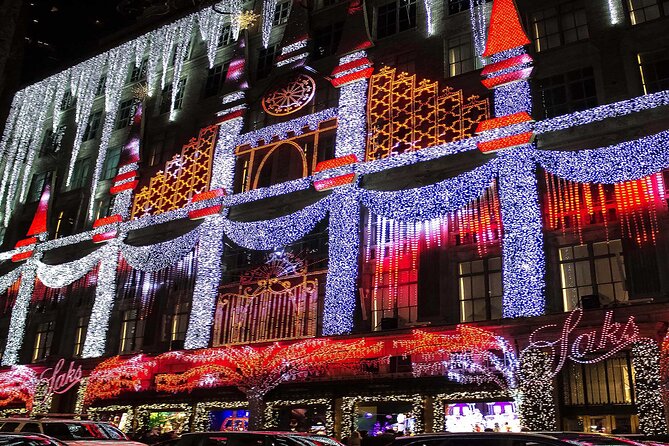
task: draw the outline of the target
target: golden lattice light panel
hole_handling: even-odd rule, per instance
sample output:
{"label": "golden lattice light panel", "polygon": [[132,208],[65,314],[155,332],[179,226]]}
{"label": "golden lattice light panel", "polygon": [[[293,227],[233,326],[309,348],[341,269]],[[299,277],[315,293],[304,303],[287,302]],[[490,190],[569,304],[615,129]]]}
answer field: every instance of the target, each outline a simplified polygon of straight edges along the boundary
{"label": "golden lattice light panel", "polygon": [[398,154],[459,140],[473,135],[478,122],[488,119],[490,115],[490,105],[488,99],[482,99],[477,96],[464,97],[462,90],[455,90],[448,86],[440,90],[438,82],[427,80],[416,81],[416,76],[397,72],[395,68],[385,67],[371,77],[368,98],[368,137],[366,155],[367,160],[381,159],[394,154]]}
{"label": "golden lattice light panel", "polygon": [[151,179],[149,185],[144,187],[135,195],[132,212],[132,218],[137,218],[149,215],[155,215],[181,208],[187,204],[193,195],[206,191],[209,186],[212,158],[218,132],[218,125],[213,125],[200,130],[198,138],[192,138],[182,149],[181,153],[177,154],[165,164],[164,170],[158,171]]}

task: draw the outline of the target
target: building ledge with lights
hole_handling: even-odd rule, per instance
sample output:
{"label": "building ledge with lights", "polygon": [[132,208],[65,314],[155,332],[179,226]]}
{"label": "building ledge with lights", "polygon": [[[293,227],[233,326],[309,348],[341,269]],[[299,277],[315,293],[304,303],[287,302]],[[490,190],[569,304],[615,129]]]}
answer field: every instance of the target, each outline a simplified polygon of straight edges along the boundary
{"label": "building ledge with lights", "polygon": [[264,2],[259,8],[240,0],[201,9],[17,92],[0,143],[0,216],[4,227],[0,269],[3,309],[0,319],[0,411],[5,415],[69,413],[112,421],[134,435],[153,427],[177,431],[261,428],[323,432],[343,438],[356,429],[375,436],[390,428],[404,433],[485,430],[569,430],[667,433],[669,250],[667,197],[669,80],[663,70],[669,60],[665,5],[637,7],[635,1],[553,2],[540,7],[528,1],[499,0],[300,2]]}

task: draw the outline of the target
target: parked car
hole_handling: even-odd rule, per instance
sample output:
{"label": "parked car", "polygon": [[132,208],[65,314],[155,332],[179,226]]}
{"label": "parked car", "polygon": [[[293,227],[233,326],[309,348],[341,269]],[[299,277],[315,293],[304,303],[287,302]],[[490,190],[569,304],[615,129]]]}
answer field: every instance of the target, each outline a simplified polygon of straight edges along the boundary
{"label": "parked car", "polygon": [[65,446],[65,444],[59,440],[42,434],[28,433],[0,433],[0,446]]}
{"label": "parked car", "polygon": [[326,436],[289,432],[234,432],[223,431],[221,432],[209,432],[191,433],[183,434],[174,444],[171,439],[169,443],[178,446],[342,446],[342,444],[335,440]]}
{"label": "parked car", "polygon": [[0,419],[0,433],[30,433],[43,434],[61,441],[68,445],[93,446],[97,445],[120,446],[143,446],[142,443],[131,441],[122,431],[107,423],[92,421],[57,419],[28,419],[11,418],[7,419]]}
{"label": "parked car", "polygon": [[447,433],[419,435],[411,437],[400,437],[391,442],[389,446],[575,446],[645,446],[641,443],[606,435],[598,434],[565,432],[541,433],[471,432],[473,433]]}

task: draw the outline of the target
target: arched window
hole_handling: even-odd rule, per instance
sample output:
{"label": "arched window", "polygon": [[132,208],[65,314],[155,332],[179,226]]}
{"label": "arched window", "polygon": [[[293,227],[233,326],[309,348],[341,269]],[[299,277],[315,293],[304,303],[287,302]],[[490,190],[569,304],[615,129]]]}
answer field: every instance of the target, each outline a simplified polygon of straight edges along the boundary
{"label": "arched window", "polygon": [[303,150],[298,144],[291,142],[285,142],[278,145],[266,154],[259,166],[258,172],[254,181],[254,189],[301,178],[308,175],[306,158]]}

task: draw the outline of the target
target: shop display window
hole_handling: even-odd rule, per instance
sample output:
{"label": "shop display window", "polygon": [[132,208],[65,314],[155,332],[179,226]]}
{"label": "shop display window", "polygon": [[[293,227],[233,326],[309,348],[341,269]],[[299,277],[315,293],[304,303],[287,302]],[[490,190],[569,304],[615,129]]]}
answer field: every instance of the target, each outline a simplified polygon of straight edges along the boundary
{"label": "shop display window", "polygon": [[111,411],[109,412],[100,412],[96,413],[95,420],[105,422],[111,424],[119,429],[124,432],[128,432],[131,427],[129,421],[128,411]]}
{"label": "shop display window", "polygon": [[449,432],[479,432],[483,431],[504,432],[520,432],[520,425],[517,408],[515,403],[508,401],[500,402],[483,402],[453,403],[445,405],[445,430]]}
{"label": "shop display window", "polygon": [[412,404],[409,402],[393,402],[391,403],[382,403],[366,405],[362,405],[358,407],[358,415],[356,423],[356,428],[363,436],[374,437],[385,435],[411,435],[415,433],[415,416],[412,412]]}
{"label": "shop display window", "polygon": [[175,411],[158,411],[149,413],[148,427],[150,431],[155,429],[160,434],[164,434],[173,432],[177,434],[180,434],[188,430],[189,419],[189,415],[187,412]]}
{"label": "shop display window", "polygon": [[279,408],[279,420],[278,429],[282,431],[303,432],[326,435],[326,406],[322,405],[314,405],[312,406],[298,406]]}
{"label": "shop display window", "polygon": [[215,410],[210,412],[210,431],[244,431],[248,430],[249,411],[244,409],[226,409],[224,410]]}

